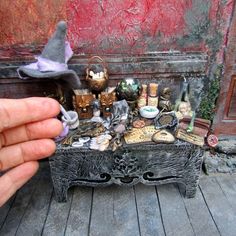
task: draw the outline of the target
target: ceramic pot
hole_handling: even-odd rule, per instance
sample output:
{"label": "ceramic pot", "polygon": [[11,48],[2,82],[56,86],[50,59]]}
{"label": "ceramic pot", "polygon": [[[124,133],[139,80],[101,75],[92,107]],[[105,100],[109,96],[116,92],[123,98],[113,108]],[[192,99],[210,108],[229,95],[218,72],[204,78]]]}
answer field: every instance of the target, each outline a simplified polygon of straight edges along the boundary
{"label": "ceramic pot", "polygon": [[68,124],[70,130],[76,129],[79,125],[78,113],[74,111],[69,111],[66,113],[70,116],[70,120],[64,116],[62,116],[62,120]]}

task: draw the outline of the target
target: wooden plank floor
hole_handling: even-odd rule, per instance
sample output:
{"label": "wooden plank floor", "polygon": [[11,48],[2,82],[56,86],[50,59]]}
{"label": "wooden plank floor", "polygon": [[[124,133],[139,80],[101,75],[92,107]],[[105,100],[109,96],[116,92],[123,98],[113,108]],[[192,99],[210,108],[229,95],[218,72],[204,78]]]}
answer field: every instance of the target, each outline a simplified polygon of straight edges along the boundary
{"label": "wooden plank floor", "polygon": [[44,161],[37,175],[13,196],[4,206],[0,208],[0,236],[10,235],[29,236],[44,235],[61,236],[59,235],[94,236],[159,236],[190,236],[194,235],[201,236],[236,236],[236,175],[202,176],[197,194],[194,199],[187,199],[182,196],[182,187],[175,184],[171,184],[159,186],[145,186],[140,184],[130,188],[115,186],[100,188],[79,187],[71,188],[68,192],[68,201],[65,203],[57,203],[54,198],[48,163]]}

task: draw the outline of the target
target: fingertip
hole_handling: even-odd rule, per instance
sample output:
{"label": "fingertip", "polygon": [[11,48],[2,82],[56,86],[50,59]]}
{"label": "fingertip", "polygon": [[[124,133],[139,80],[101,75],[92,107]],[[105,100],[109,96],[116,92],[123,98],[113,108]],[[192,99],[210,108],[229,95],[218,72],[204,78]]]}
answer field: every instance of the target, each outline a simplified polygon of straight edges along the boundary
{"label": "fingertip", "polygon": [[52,105],[53,103],[54,108],[58,115],[60,112],[60,105],[58,101],[54,99],[50,98],[48,99],[51,100]]}
{"label": "fingertip", "polygon": [[43,103],[42,101],[43,105],[44,106],[49,109],[50,114],[52,114],[52,116],[57,116],[60,112],[60,106],[59,102],[54,99],[50,98],[44,98]]}

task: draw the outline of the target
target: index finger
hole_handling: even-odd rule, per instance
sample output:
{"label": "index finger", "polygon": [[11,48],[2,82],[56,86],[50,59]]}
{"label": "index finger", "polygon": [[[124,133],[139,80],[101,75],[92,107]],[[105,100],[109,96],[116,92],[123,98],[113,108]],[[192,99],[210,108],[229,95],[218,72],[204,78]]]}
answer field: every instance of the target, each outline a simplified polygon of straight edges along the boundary
{"label": "index finger", "polygon": [[60,112],[60,108],[59,104],[56,100],[49,98],[40,98],[32,97],[34,98],[16,99],[0,99],[0,132],[7,129],[21,125],[54,117]]}

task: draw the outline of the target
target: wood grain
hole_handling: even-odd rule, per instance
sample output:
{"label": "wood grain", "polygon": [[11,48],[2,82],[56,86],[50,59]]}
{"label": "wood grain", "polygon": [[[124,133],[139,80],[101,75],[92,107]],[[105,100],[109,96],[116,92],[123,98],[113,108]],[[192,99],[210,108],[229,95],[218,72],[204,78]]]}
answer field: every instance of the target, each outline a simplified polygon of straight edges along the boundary
{"label": "wood grain", "polygon": [[[57,203],[51,193],[52,189],[52,185],[49,178],[50,174],[47,162],[41,162],[41,168],[36,177],[35,177],[18,192],[10,202],[12,206],[6,205],[0,209],[0,216],[4,215],[4,221],[3,226],[0,230],[0,235],[23,235],[19,233],[24,231],[24,235],[101,235],[115,235],[119,236],[128,235],[157,236],[190,235],[203,236],[220,235],[224,236],[236,235],[235,218],[236,175],[222,175],[215,177],[203,176],[200,180],[200,191],[198,191],[195,198],[189,199],[183,198],[182,191],[179,191],[181,187],[173,184],[154,187],[150,186],[138,185],[126,188],[114,186],[103,188],[91,188],[87,187],[73,188],[69,193],[68,199],[67,203]],[[8,212],[6,216],[6,209]]]}

